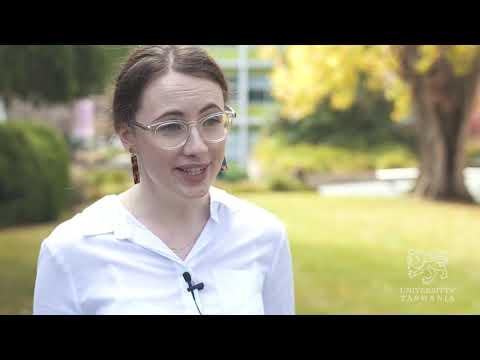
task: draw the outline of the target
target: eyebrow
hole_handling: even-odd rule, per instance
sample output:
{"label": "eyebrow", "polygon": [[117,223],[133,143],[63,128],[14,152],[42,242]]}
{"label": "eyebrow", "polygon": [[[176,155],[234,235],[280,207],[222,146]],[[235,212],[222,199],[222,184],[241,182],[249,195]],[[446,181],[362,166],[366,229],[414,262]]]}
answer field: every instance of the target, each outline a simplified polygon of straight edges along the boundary
{"label": "eyebrow", "polygon": [[[153,123],[157,122],[163,118],[167,116],[178,116],[180,117],[184,115],[183,111],[177,110],[172,110],[164,113],[156,118],[152,121],[149,123]],[[213,109],[215,109],[219,111],[222,111],[219,106],[213,103],[209,103],[203,107],[199,112],[201,114],[208,110]]]}

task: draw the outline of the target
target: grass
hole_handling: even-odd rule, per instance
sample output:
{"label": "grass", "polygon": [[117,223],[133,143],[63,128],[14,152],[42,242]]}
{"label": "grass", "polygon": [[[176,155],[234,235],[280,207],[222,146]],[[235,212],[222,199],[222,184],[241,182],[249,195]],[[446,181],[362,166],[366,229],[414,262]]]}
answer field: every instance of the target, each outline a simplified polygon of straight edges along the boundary
{"label": "grass", "polygon": [[[276,213],[285,223],[290,237],[294,264],[298,313],[309,314],[437,314],[480,313],[480,232],[477,225],[480,218],[480,207],[476,206],[441,204],[409,198],[393,199],[351,198],[321,198],[316,195],[296,193],[284,197],[274,194],[243,195],[249,199]],[[455,301],[451,303],[440,302],[430,303],[423,302],[411,303],[401,302],[400,289],[425,287],[418,278],[410,279],[407,274],[406,256],[409,249],[430,251],[439,250],[446,251],[448,258],[448,280],[435,280],[431,287],[453,288]]]}
{"label": "grass", "polygon": [[51,223],[40,225],[19,227],[0,230],[0,314],[31,314],[32,310],[32,300],[36,269],[36,262],[41,242],[51,231],[56,224]]}
{"label": "grass", "polygon": [[[454,204],[440,204],[406,197],[397,199],[351,198],[323,198],[314,193],[245,193],[240,196],[272,211],[283,220],[287,227],[292,250],[295,279],[297,314],[468,314],[480,312],[480,234],[478,227],[480,207]],[[56,224],[47,224],[0,230],[0,314],[30,314],[38,250],[42,239],[46,237]],[[410,279],[407,274],[406,256],[409,249],[446,251],[448,258],[448,276],[446,280],[435,279],[431,286],[422,285],[420,278]],[[453,301],[447,303],[443,301],[410,303],[400,301],[400,288],[454,288]]]}

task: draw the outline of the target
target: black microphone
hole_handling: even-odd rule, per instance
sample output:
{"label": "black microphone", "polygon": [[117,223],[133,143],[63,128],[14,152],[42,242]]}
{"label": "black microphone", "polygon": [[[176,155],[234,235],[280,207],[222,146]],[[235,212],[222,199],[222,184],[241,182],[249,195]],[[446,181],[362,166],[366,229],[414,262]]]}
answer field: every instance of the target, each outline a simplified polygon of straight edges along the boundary
{"label": "black microphone", "polygon": [[191,282],[191,274],[190,276],[189,272],[184,272],[183,275],[183,277],[188,284],[192,283]]}
{"label": "black microphone", "polygon": [[187,291],[192,292],[193,295],[193,290],[197,289],[198,290],[202,290],[204,287],[204,283],[202,282],[199,283],[194,285],[192,283],[191,274],[190,276],[189,272],[184,272],[183,275],[184,280],[186,281],[189,286],[187,289]]}
{"label": "black microphone", "polygon": [[201,290],[204,288],[204,284],[203,283],[199,283],[194,285],[192,283],[191,274],[190,276],[189,272],[184,272],[183,275],[184,280],[187,282],[188,286],[187,291],[191,293],[196,306],[198,311],[201,316],[202,314],[200,311],[196,302],[195,295],[193,290],[198,289],[196,290]]}

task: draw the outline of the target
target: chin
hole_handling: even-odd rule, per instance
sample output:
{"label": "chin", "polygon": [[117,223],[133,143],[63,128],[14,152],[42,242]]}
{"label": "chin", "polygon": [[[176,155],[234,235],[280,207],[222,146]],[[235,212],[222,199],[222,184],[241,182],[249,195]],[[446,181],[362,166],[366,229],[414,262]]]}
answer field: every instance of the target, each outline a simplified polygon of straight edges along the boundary
{"label": "chin", "polygon": [[177,192],[183,196],[192,199],[196,199],[205,197],[209,192],[210,186],[210,184],[203,184],[193,187],[189,187],[181,186],[178,190]]}
{"label": "chin", "polygon": [[183,179],[178,177],[174,177],[174,181],[171,183],[177,194],[185,198],[192,199],[198,199],[203,198],[208,195],[210,188],[213,183],[215,179],[212,175],[212,169],[208,169],[209,172],[205,178],[200,183],[193,184],[183,181]]}

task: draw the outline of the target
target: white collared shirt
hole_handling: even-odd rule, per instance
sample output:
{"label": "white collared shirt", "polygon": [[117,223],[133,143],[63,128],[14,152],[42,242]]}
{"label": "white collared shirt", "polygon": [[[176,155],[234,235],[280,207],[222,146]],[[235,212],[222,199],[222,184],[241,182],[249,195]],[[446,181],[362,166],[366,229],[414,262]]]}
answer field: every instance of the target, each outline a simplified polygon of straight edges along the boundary
{"label": "white collared shirt", "polygon": [[[198,314],[200,309],[201,314],[294,314],[294,292],[291,253],[285,227],[274,215],[265,210],[215,187],[210,187],[210,217],[187,257],[183,260],[128,212],[116,195],[105,196],[69,220],[59,225],[42,243],[38,260],[33,309],[33,314]],[[203,282],[203,290],[194,290],[196,305],[183,276],[183,272],[190,272],[194,285]]]}

